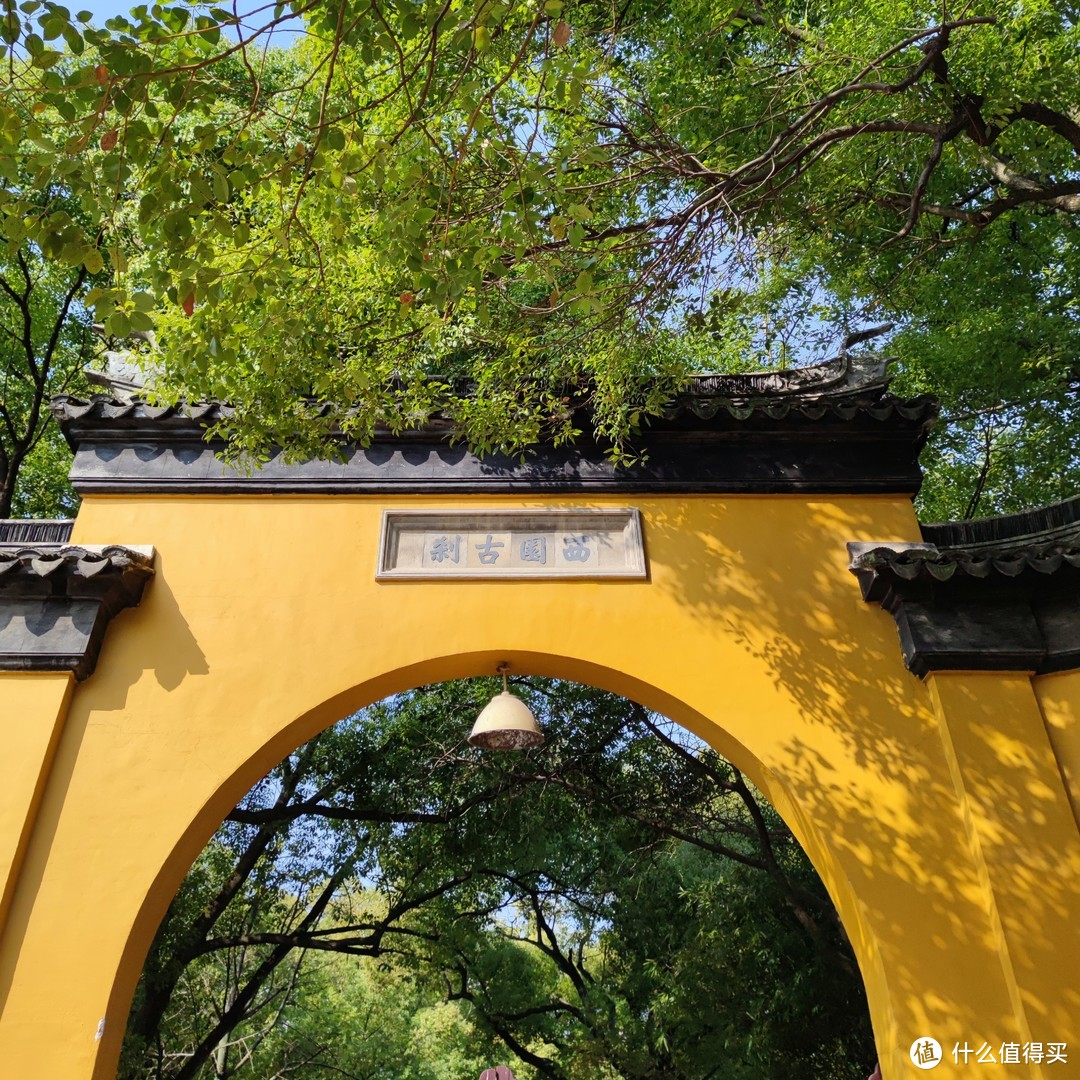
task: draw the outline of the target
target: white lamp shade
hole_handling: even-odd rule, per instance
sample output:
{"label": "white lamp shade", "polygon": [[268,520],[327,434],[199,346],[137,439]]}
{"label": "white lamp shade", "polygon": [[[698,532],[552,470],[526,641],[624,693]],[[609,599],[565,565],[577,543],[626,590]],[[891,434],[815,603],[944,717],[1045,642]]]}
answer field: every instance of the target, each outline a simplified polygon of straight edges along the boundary
{"label": "white lamp shade", "polygon": [[533,714],[522,700],[505,690],[493,698],[477,717],[468,739],[470,745],[484,749],[503,750],[519,750],[543,745],[544,737]]}

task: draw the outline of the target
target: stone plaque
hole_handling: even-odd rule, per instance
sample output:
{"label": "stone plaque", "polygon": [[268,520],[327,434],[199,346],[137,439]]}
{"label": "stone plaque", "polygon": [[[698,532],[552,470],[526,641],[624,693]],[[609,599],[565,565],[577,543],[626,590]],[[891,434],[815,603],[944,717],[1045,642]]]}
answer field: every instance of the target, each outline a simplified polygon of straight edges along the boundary
{"label": "stone plaque", "polygon": [[638,510],[630,508],[569,509],[553,508],[529,510],[388,510],[383,513],[377,579],[488,579],[645,578],[647,573]]}

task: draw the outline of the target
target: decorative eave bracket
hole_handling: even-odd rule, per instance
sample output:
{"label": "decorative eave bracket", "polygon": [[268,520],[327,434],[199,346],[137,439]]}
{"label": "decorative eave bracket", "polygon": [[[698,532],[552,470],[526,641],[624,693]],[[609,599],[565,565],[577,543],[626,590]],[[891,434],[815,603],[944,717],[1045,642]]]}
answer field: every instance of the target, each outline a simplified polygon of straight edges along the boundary
{"label": "decorative eave bracket", "polygon": [[[1067,527],[1048,532],[1009,537],[1012,524],[1032,518],[1030,514],[967,525],[929,526],[923,531],[932,535],[966,530],[977,541],[960,546],[938,546],[934,543],[848,544],[852,572],[858,577],[864,599],[878,604],[896,620],[906,666],[920,678],[939,670],[1016,670],[1040,674],[1080,667],[1080,529]],[[997,539],[978,541],[977,531],[997,533]],[[1059,512],[1064,503],[1045,512]]]}
{"label": "decorative eave bracket", "polygon": [[87,678],[94,670],[108,623],[122,609],[139,604],[147,581],[154,574],[152,547],[81,546],[53,543],[0,544],[0,671],[71,671],[78,681]]}

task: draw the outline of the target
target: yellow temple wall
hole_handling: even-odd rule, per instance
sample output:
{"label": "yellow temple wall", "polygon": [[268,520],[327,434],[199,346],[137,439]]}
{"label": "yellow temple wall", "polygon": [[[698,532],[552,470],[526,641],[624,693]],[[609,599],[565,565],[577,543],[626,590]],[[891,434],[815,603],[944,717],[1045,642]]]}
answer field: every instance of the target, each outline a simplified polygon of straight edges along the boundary
{"label": "yellow temple wall", "polygon": [[[1078,702],[1023,674],[937,675],[923,683],[904,668],[892,618],[864,601],[848,565],[847,541],[915,541],[920,535],[909,501],[902,497],[661,496],[638,499],[650,575],[647,581],[375,581],[377,546],[383,509],[628,505],[626,497],[87,497],[72,542],[152,544],[157,570],[139,607],[122,612],[110,625],[96,673],[74,689],[64,718],[61,678],[0,674],[0,714],[10,731],[29,715],[33,732],[7,739],[47,780],[19,814],[0,816],[0,850],[17,872],[0,941],[0,1058],[6,1075],[61,1080],[104,1080],[114,1074],[128,1008],[151,939],[185,872],[225,816],[253,783],[296,746],[357,708],[419,684],[491,673],[505,659],[515,673],[575,679],[633,698],[683,724],[741,767],[788,821],[822,876],[854,945],[864,979],[885,1080],[915,1074],[907,1053],[913,1040],[930,1034],[949,1050],[956,1042],[1071,1041],[1080,1061],[1080,980],[1080,938],[1068,921],[1080,917],[1080,838],[1043,718],[1052,701]],[[981,1078],[1066,1076],[1074,1066],[978,1065]],[[934,1076],[968,1076],[948,1058]]]}

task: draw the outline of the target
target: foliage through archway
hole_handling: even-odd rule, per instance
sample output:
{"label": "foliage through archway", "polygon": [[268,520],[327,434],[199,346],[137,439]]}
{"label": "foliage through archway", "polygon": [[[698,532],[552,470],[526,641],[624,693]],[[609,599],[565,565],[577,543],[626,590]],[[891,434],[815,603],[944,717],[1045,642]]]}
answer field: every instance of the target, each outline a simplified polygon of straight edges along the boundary
{"label": "foliage through archway", "polygon": [[735,768],[668,720],[614,695],[574,683],[525,678],[514,683],[549,732],[545,747],[525,754],[480,754],[464,741],[473,718],[496,687],[492,679],[429,686],[383,701],[326,730],[280,763],[233,811],[187,876],[155,940],[131,1012],[120,1075],[127,1080],[285,1076],[447,1080],[469,1077],[496,1060],[510,1060],[519,1078],[637,1077],[813,1077],[817,1080],[861,1080],[873,1065],[873,1045],[862,984],[842,928],[820,881],[784,823]]}

